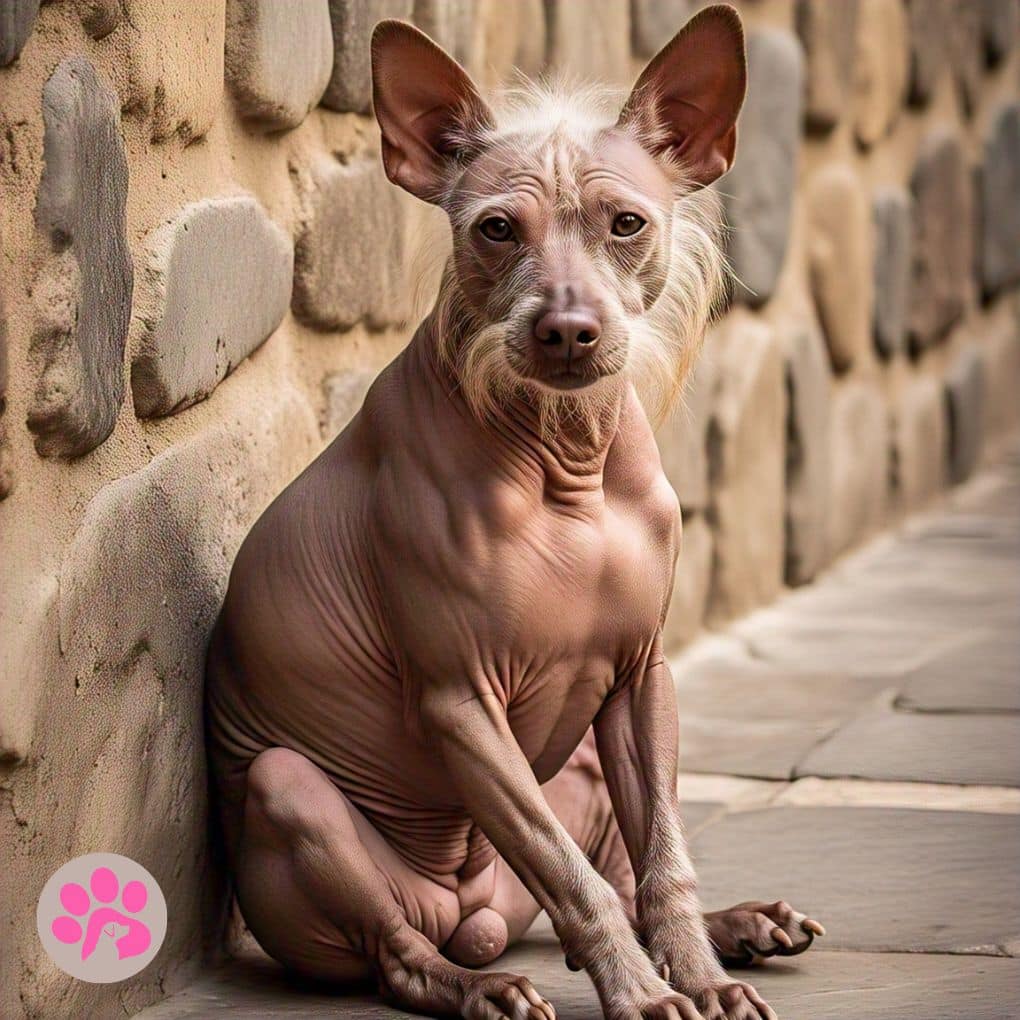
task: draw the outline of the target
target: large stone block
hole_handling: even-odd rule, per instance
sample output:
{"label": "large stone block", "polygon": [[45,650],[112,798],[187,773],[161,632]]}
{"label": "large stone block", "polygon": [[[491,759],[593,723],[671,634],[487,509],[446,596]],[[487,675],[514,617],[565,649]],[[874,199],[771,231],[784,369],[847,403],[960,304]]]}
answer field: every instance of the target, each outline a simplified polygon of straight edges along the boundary
{"label": "large stone block", "polygon": [[671,602],[663,628],[663,641],[666,652],[671,653],[695,638],[701,629],[705,615],[712,576],[713,556],[713,541],[711,528],[701,513],[684,516],[680,553],[676,567]]}
{"label": "large stone block", "polygon": [[1013,308],[1001,307],[995,310],[999,313],[988,329],[982,346],[985,362],[985,375],[987,386],[986,424],[990,435],[1002,435],[1020,422],[1020,402],[1017,398],[1017,381],[1020,377],[1020,296],[1014,296],[1012,300]]}
{"label": "large stone block", "polygon": [[333,63],[333,43],[328,0],[290,0],[286,5],[270,0],[229,0],[227,10],[225,62],[227,79],[243,116],[270,131],[296,127],[319,101],[329,81]]}
{"label": "large stone block", "polygon": [[980,261],[982,294],[988,299],[1006,288],[1020,283],[1020,103],[1013,102],[1000,108],[995,114],[984,148],[984,160],[980,175]]}
{"label": "large stone block", "polygon": [[784,356],[787,393],[785,535],[785,581],[795,586],[810,581],[829,561],[827,528],[831,510],[829,468],[832,383],[827,352],[820,332],[811,320],[793,321],[779,330]]}
{"label": "large stone block", "polygon": [[329,83],[322,98],[322,104],[339,112],[368,113],[371,107],[371,76],[370,43],[371,32],[378,21],[389,18],[410,20],[413,8],[413,0],[329,0],[329,11],[332,25],[333,45],[333,65]]}
{"label": "large stone block", "polygon": [[530,77],[537,77],[545,68],[546,48],[546,34],[545,13],[543,0],[520,0],[509,5],[503,0],[477,0],[478,8],[476,18],[480,26],[480,54],[472,58],[469,66],[486,87],[494,87],[511,79],[516,70]]}
{"label": "large stone block", "polygon": [[946,129],[936,128],[922,142],[911,179],[914,207],[914,246],[908,333],[911,346],[915,351],[929,347],[940,341],[962,315],[972,268],[971,224],[972,186],[958,138]]}
{"label": "large stone block", "polygon": [[807,192],[808,254],[811,287],[834,369],[840,373],[849,369],[868,349],[871,331],[872,279],[869,213],[863,187],[852,166],[839,163],[826,166],[811,179]]}
{"label": "large stone block", "polygon": [[738,282],[734,296],[754,307],[764,304],[773,294],[786,254],[796,176],[802,119],[803,59],[799,43],[792,33],[770,27],[751,30],[748,42],[748,94],[738,122],[738,152],[733,170],[722,181],[722,191],[726,196],[727,217],[732,228],[729,253]]}
{"label": "large stone block", "polygon": [[408,245],[406,205],[395,187],[388,183],[376,159],[364,158],[345,164],[323,157],[311,167],[305,186],[303,212],[295,250],[294,313],[308,323],[322,329],[346,329],[363,318],[376,328],[403,323],[410,313],[409,286],[405,276],[405,253]]}
{"label": "large stone block", "polygon": [[893,434],[892,480],[895,497],[901,509],[913,509],[927,502],[945,486],[949,443],[943,388],[935,377],[917,375],[906,380],[895,404],[892,418]]}
{"label": "large stone block", "polygon": [[[317,440],[314,421],[301,395],[277,384],[253,390],[226,410],[215,427],[156,456],[148,465],[101,488],[86,507],[77,532],[61,559],[56,599],[56,661],[46,676],[52,722],[44,747],[46,796],[40,798],[32,817],[54,838],[37,847],[41,873],[84,851],[111,845],[151,869],[167,899],[173,919],[162,950],[141,983],[120,988],[109,1009],[82,1003],[65,1015],[106,1016],[121,1009],[126,993],[137,1009],[161,995],[161,987],[187,959],[196,959],[211,921],[210,871],[205,849],[208,824],[202,726],[202,692],[205,650],[234,554],[255,517],[313,455]],[[66,1014],[52,1008],[34,1008],[34,1015]]]}
{"label": "large stone block", "polygon": [[715,362],[714,353],[710,348],[701,358],[689,377],[683,397],[670,416],[657,428],[656,437],[664,471],[677,494],[682,508],[686,511],[705,510],[709,502],[707,439],[715,375]]}
{"label": "large stone block", "polygon": [[773,599],[782,587],[784,555],[784,484],[786,404],[782,353],[770,326],[748,314],[736,312],[728,316],[711,340],[718,364],[709,434],[709,451],[712,495],[709,519],[713,525],[715,544],[712,585],[708,615],[714,621],[732,618]]}
{"label": "large stone block", "polygon": [[867,149],[889,134],[906,97],[909,71],[908,32],[907,16],[902,3],[885,0],[860,0],[859,31],[857,37],[855,76],[855,93],[856,103],[855,134],[859,143]]}
{"label": "large stone block", "polygon": [[270,336],[285,315],[291,294],[293,250],[288,237],[270,220],[255,198],[241,196],[222,199],[208,199],[186,206],[173,222],[160,229],[150,241],[144,296],[140,293],[142,332],[130,373],[136,415],[140,417],[155,417],[174,413],[208,396],[223,378]]}
{"label": "large stone block", "polygon": [[[948,416],[949,448],[949,472],[951,481],[956,484],[967,479],[979,462],[983,438],[986,394],[985,366],[979,346],[971,345],[960,351],[945,378],[945,391]],[[1020,382],[1020,372],[1013,382]]]}
{"label": "large stone block", "polygon": [[837,556],[875,531],[883,520],[886,513],[890,474],[890,446],[888,413],[880,391],[863,381],[849,380],[836,388],[831,407],[830,500],[828,539],[830,555]]}
{"label": "large stone block", "polygon": [[993,67],[998,65],[1008,57],[1020,33],[1020,14],[1015,0],[980,0],[983,51],[986,65]]}
{"label": "large stone block", "polygon": [[76,457],[93,450],[112,433],[123,398],[123,355],[131,311],[133,271],[126,235],[125,214],[128,174],[116,95],[99,80],[92,65],[83,57],[72,55],[59,64],[43,88],[44,162],[35,214],[37,227],[51,240],[55,255],[44,265],[35,291],[40,316],[33,344],[44,363],[28,416],[28,426],[36,434],[36,449],[44,456]]}
{"label": "large stone block", "polygon": [[643,58],[651,58],[680,30],[699,5],[696,0],[631,0],[631,43],[634,53]]}
{"label": "large stone block", "polygon": [[585,80],[601,80],[629,86],[632,77],[630,51],[631,32],[629,0],[590,0],[582,5],[570,0],[546,0],[547,59],[552,68]]}
{"label": "large stone block", "polygon": [[981,4],[971,0],[950,0],[949,15],[948,50],[957,90],[963,111],[968,116],[972,115],[976,108],[980,91],[984,60],[982,13]]}
{"label": "large stone block", "polygon": [[4,0],[0,5],[0,67],[10,64],[17,58],[31,33],[40,5],[40,0]]}
{"label": "large stone block", "polygon": [[433,39],[466,68],[470,65],[475,55],[475,33],[477,0],[415,0],[412,15],[415,24]]}
{"label": "large stone block", "polygon": [[151,138],[156,143],[176,136],[185,144],[205,136],[220,108],[223,94],[225,37],[225,0],[205,0],[201,2],[178,4],[156,4],[135,0],[124,0],[125,17],[132,30],[131,46],[128,50],[128,94],[124,98],[124,106],[151,116]]}
{"label": "large stone block", "polygon": [[809,131],[823,133],[833,129],[849,105],[857,31],[858,0],[797,0],[795,15],[797,31],[805,52],[806,61],[805,102],[805,123]]}
{"label": "large stone block", "polygon": [[895,186],[884,186],[875,191],[872,202],[872,219],[874,231],[874,300],[873,333],[876,350],[883,358],[890,358],[905,350],[910,299],[910,289],[913,255],[913,233],[911,199],[905,190]]}

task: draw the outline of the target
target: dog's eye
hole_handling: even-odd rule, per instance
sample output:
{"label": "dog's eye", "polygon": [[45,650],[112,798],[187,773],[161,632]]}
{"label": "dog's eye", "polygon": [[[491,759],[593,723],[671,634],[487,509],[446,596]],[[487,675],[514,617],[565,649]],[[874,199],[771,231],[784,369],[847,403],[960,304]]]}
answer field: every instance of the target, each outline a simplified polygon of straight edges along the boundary
{"label": "dog's eye", "polygon": [[618,215],[615,219],[612,226],[612,232],[615,236],[628,237],[638,234],[647,222],[635,213],[626,212]]}
{"label": "dog's eye", "polygon": [[512,240],[514,236],[513,230],[509,221],[502,217],[492,216],[480,222],[478,228],[485,238],[495,242],[504,242]]}

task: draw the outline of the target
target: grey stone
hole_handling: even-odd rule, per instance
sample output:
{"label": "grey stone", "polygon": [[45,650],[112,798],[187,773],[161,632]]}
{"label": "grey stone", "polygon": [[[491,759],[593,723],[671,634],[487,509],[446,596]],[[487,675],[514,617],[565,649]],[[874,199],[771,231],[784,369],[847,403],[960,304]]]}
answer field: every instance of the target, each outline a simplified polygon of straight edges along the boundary
{"label": "grey stone", "polygon": [[227,80],[243,116],[269,131],[296,127],[319,101],[330,79],[333,63],[333,43],[328,0],[295,0],[282,4],[267,0],[228,0],[225,36],[225,70]]}
{"label": "grey stone", "polygon": [[912,348],[916,351],[929,347],[941,340],[962,315],[967,295],[967,281],[971,272],[971,185],[959,139],[945,128],[935,128],[922,142],[911,180],[914,203],[914,241],[909,333]]}
{"label": "grey stone", "polygon": [[773,599],[779,592],[783,577],[784,477],[786,412],[782,354],[771,328],[745,311],[728,315],[710,341],[719,361],[709,433],[709,456],[712,491],[710,517],[716,542],[708,617],[714,621],[732,618]]}
{"label": "grey stone", "polygon": [[704,622],[713,568],[713,538],[711,528],[701,514],[684,514],[680,552],[675,570],[673,591],[668,613],[663,625],[663,646],[667,653],[675,651],[696,637]]}
{"label": "grey stone", "polygon": [[657,429],[656,436],[664,471],[677,494],[684,511],[700,511],[708,508],[709,498],[707,440],[712,394],[715,383],[715,362],[710,340],[708,351],[702,356],[689,377],[683,397],[671,414]]}
{"label": "grey stone", "polygon": [[[825,948],[865,951],[994,952],[997,945],[1016,936],[1020,911],[1020,816],[885,808],[784,808],[732,813],[702,830],[693,841],[702,897],[709,910],[747,899],[786,900],[826,924]],[[925,1006],[922,1015],[946,1016]]]}
{"label": "grey stone", "polygon": [[121,0],[82,0],[78,5],[78,12],[83,26],[94,39],[103,39],[115,30],[120,23],[124,13]]}
{"label": "grey stone", "polygon": [[[407,242],[404,208],[396,188],[388,183],[377,160],[361,159],[345,164],[322,157],[311,168],[295,251],[294,312],[303,320],[321,329],[346,329],[363,318],[376,327],[403,323],[410,313],[409,288],[404,280],[404,255]],[[372,237],[376,242],[367,246],[362,239]]]}
{"label": "grey stone", "polygon": [[890,469],[889,417],[881,392],[861,380],[851,379],[835,389],[831,408],[830,505],[834,510],[829,519],[828,540],[830,557],[838,555],[876,530],[886,514]]}
{"label": "grey stone", "polygon": [[326,399],[326,410],[324,426],[324,435],[329,439],[341,433],[360,410],[367,392],[377,374],[374,370],[356,369],[351,371],[329,375],[323,382],[323,388]]}
{"label": "grey stone", "polygon": [[570,0],[546,0],[547,61],[552,68],[588,80],[600,80],[629,85],[631,76],[630,47],[631,33],[629,0],[590,0],[582,5]]}
{"label": "grey stone", "polygon": [[861,30],[858,34],[855,64],[855,137],[862,147],[869,148],[888,135],[897,119],[906,96],[909,75],[908,34],[907,15],[901,2],[890,3],[885,0],[860,0],[859,19]]}
{"label": "grey stone", "polygon": [[982,345],[985,360],[988,395],[986,414],[989,435],[1005,435],[1020,419],[1020,402],[1017,398],[1017,380],[1020,376],[1020,296],[1014,296],[1016,322],[1009,317],[1002,317],[990,325]]}
{"label": "grey stone", "polygon": [[469,65],[474,54],[474,36],[477,0],[414,0],[413,22],[465,67]]}
{"label": "grey stone", "polygon": [[221,199],[205,199],[185,207],[173,222],[158,230],[150,242],[143,310],[138,315],[144,327],[132,365],[131,379],[135,411],[140,418],[172,414],[208,396],[224,377],[271,335],[286,313],[291,291],[293,253],[289,238],[271,221],[256,200],[246,195]]}
{"label": "grey stone", "polygon": [[371,106],[371,82],[370,39],[372,30],[378,21],[388,18],[410,20],[414,0],[329,0],[329,11],[332,25],[333,45],[333,65],[329,83],[322,98],[322,104],[339,112],[367,113]]}
{"label": "grey stone", "polygon": [[906,0],[909,26],[909,61],[910,65],[908,99],[912,106],[926,106],[933,96],[937,79],[945,64],[949,22],[947,0]]}
{"label": "grey stone", "polygon": [[792,585],[804,584],[815,576],[829,560],[827,525],[831,510],[829,469],[832,386],[827,352],[820,332],[812,321],[804,320],[780,329],[779,335],[784,349],[787,403],[785,478],[786,489],[784,581]]}
{"label": "grey stone", "polygon": [[846,777],[895,781],[1020,787],[1020,715],[938,714],[902,712],[880,707],[859,716],[815,748],[801,761],[796,770],[798,776]]}
{"label": "grey stone", "polygon": [[925,712],[1020,712],[1020,637],[1013,631],[984,634],[931,660],[905,677],[896,705],[900,708]]}
{"label": "grey stone", "polygon": [[[1020,961],[970,956],[821,952],[815,950],[790,962],[772,960],[768,965],[735,975],[753,983],[781,1017],[840,1020],[856,1015],[871,1020],[917,1020],[918,1003],[922,1003],[928,1020],[1003,1020],[1004,1011],[1020,1007]],[[368,994],[331,995],[320,989],[298,986],[286,980],[278,967],[266,959],[232,960],[166,1002],[137,1014],[140,1020],[274,1020],[333,1018],[339,1015],[352,1020],[393,1020],[411,1015],[387,1006]],[[554,1006],[558,1020],[588,1020],[603,1015],[594,988],[583,972],[574,973],[564,968],[561,948],[553,933],[535,927],[519,945],[513,947],[490,968],[525,975]]]}
{"label": "grey stone", "polygon": [[874,298],[873,334],[876,349],[883,358],[890,358],[905,350],[912,267],[912,214],[910,197],[905,190],[894,186],[886,186],[877,190],[873,196],[872,213],[875,240],[874,253]]}
{"label": "grey stone", "polygon": [[945,486],[947,478],[949,440],[943,388],[935,377],[920,374],[905,381],[896,401],[892,418],[893,452],[892,483],[894,494],[901,508],[916,508],[934,496]]}
{"label": "grey stone", "polygon": [[17,58],[31,34],[40,4],[40,0],[3,0],[0,4],[0,67],[8,65]]}
{"label": "grey stone", "polygon": [[981,247],[980,258],[982,291],[985,298],[991,298],[1003,290],[1020,282],[1020,104],[1013,103],[1001,107],[996,113],[984,147],[984,159],[980,180],[981,210]]}
{"label": "grey stone", "polygon": [[697,5],[693,0],[631,0],[631,13],[632,49],[639,56],[646,58],[652,57],[679,31],[694,12]]}
{"label": "grey stone", "polygon": [[1020,15],[1015,0],[980,0],[983,51],[986,65],[993,67],[997,66],[1007,58],[1020,32]]}
{"label": "grey stone", "polygon": [[754,28],[748,35],[748,92],[738,123],[739,151],[733,168],[722,182],[728,220],[732,227],[728,252],[738,281],[734,296],[755,307],[765,304],[775,289],[786,254],[797,171],[803,103],[803,57],[797,38],[787,31],[770,28]]}
{"label": "grey stone", "polygon": [[838,372],[844,372],[853,366],[868,349],[871,329],[872,275],[869,242],[868,208],[862,185],[854,169],[842,162],[824,166],[811,180],[807,188],[808,258],[811,286],[833,367]]}
{"label": "grey stone", "polygon": [[836,125],[849,104],[857,32],[858,0],[843,0],[835,4],[827,0],[797,0],[795,12],[796,28],[805,52],[806,63],[805,102],[805,123],[809,132],[826,133]]}
{"label": "grey stone", "polygon": [[965,114],[970,117],[976,109],[981,86],[984,58],[983,27],[983,15],[981,5],[973,0],[947,0],[950,4],[948,43],[949,55],[960,102]]}
{"label": "grey stone", "polygon": [[986,391],[984,362],[979,347],[973,345],[961,350],[946,376],[945,391],[947,400],[949,435],[949,467],[951,480],[955,483],[967,480],[979,462],[983,440]]}
{"label": "grey stone", "polygon": [[125,210],[129,173],[120,131],[119,102],[115,93],[99,80],[92,65],[83,57],[71,56],[60,63],[43,88],[44,164],[35,213],[37,226],[59,254],[44,266],[37,300],[45,301],[45,294],[59,291],[63,298],[48,309],[35,334],[34,347],[44,362],[27,423],[36,435],[36,451],[45,456],[76,457],[93,450],[112,433],[123,398],[123,356],[131,312],[133,270],[126,237]]}
{"label": "grey stone", "polygon": [[840,674],[840,663],[833,663],[833,671],[814,674],[792,671],[744,656],[722,655],[686,663],[683,656],[672,665],[681,720],[680,769],[689,772],[722,773],[766,779],[791,780],[797,765],[813,747],[870,703],[889,683],[883,678],[855,678]]}

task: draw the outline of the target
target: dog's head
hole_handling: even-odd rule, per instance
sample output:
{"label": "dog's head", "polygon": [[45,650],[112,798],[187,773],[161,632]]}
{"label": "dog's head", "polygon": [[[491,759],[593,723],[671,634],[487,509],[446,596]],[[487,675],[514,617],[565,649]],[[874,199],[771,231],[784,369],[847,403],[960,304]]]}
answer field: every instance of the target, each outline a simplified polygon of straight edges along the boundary
{"label": "dog's head", "polygon": [[718,214],[712,194],[701,189],[729,169],[735,153],[737,117],[747,84],[741,21],[731,6],[714,6],[697,14],[647,66],[619,113],[598,92],[527,86],[507,94],[497,115],[489,108],[465,71],[426,36],[404,22],[386,21],[377,25],[372,42],[374,105],[382,133],[383,162],[390,181],[447,211],[453,234],[453,256],[439,300],[440,344],[475,409],[498,407],[504,397],[524,392],[545,401],[589,399],[603,381],[627,371],[653,387],[659,400],[667,404],[678,390],[724,282],[723,261],[718,244]]}

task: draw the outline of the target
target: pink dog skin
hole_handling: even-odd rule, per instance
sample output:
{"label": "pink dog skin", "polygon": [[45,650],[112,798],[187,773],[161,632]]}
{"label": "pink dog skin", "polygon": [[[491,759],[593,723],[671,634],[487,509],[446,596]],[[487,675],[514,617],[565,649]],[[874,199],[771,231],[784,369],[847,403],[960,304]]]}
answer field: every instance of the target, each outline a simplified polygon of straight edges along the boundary
{"label": "pink dog skin", "polygon": [[784,903],[751,903],[703,916],[682,833],[677,793],[677,709],[660,638],[682,533],[679,511],[632,380],[645,363],[665,391],[676,391],[701,340],[721,262],[713,241],[682,209],[732,163],[745,80],[743,33],[734,9],[717,5],[699,13],[647,67],[618,118],[602,122],[553,95],[525,114],[498,120],[459,65],[409,24],[382,22],[373,35],[374,96],[386,173],[394,183],[448,212],[454,245],[437,303],[406,349],[381,373],[353,422],[264,513],[238,553],[207,661],[207,706],[210,758],[238,901],[249,928],[268,952],[292,971],[342,984],[374,976],[383,995],[403,1008],[432,1015],[550,1020],[555,1010],[523,976],[470,969],[495,959],[545,909],[571,966],[587,970],[608,1018],[774,1018],[751,985],[728,977],[719,960],[801,952],[822,928]]}

